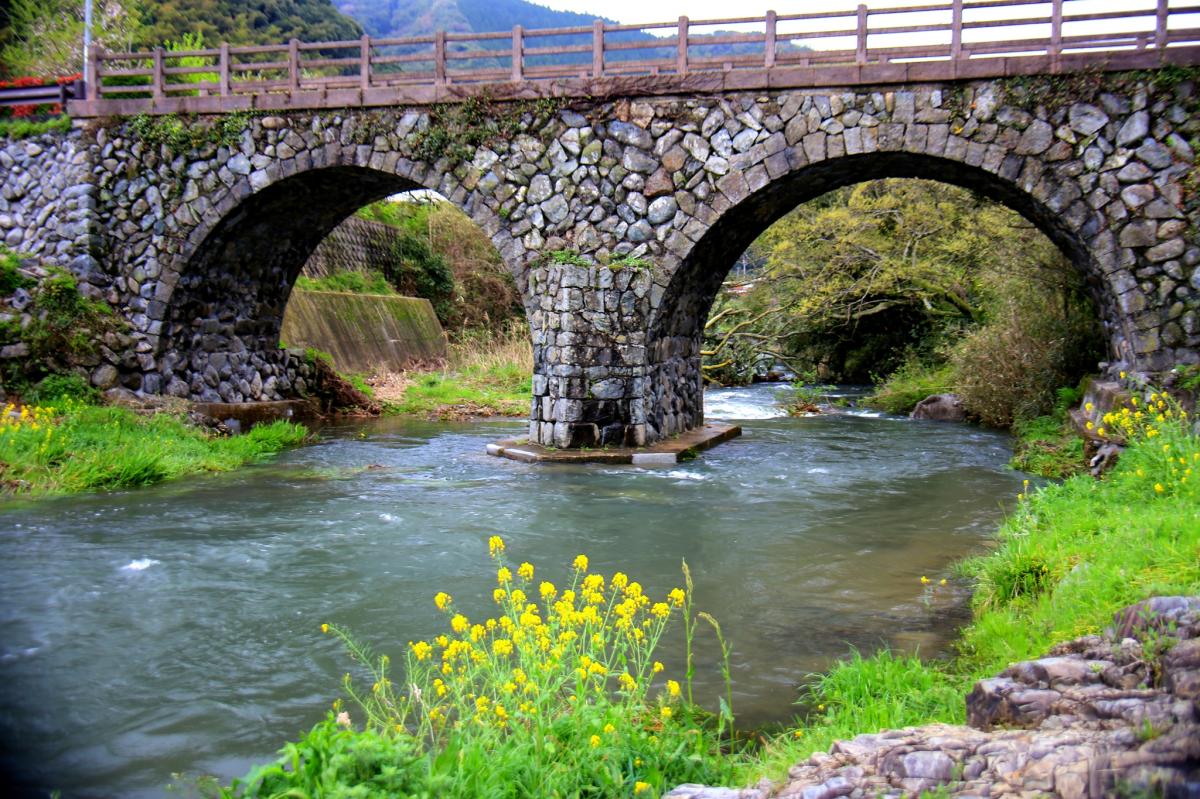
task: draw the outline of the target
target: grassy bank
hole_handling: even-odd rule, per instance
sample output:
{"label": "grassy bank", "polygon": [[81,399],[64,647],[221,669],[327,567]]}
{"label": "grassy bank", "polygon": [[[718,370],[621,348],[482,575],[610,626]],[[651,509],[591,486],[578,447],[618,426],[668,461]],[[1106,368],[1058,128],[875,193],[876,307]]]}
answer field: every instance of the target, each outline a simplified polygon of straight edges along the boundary
{"label": "grassy bank", "polygon": [[960,564],[958,577],[974,584],[973,621],[963,630],[955,659],[942,665],[885,652],[841,661],[819,680],[805,700],[809,716],[740,767],[742,783],[764,776],[779,778],[789,766],[843,737],[932,722],[963,723],[965,694],[977,679],[995,674],[1014,661],[1042,656],[1054,644],[1101,630],[1120,608],[1154,595],[1200,593],[1200,440],[1179,421],[1180,411],[1152,393],[1153,399],[1110,416],[1107,423],[1131,437],[1132,443],[1113,471],[1100,481],[1081,474],[1022,498],[1018,509],[1001,526],[995,551]]}
{"label": "grassy bank", "polygon": [[95,490],[110,490],[151,484],[193,473],[230,470],[301,443],[307,434],[302,426],[284,422],[258,426],[243,435],[222,438],[188,423],[180,416],[164,413],[145,416],[123,408],[95,406],[72,400],[60,400],[55,405],[7,406],[0,417],[0,496],[61,494]]}
{"label": "grassy bank", "polygon": [[533,365],[528,331],[525,326],[514,324],[497,333],[482,331],[463,334],[451,342],[446,365],[440,369],[411,373],[412,381],[396,400],[385,400],[387,412],[450,419],[478,416],[527,416],[529,409]]}

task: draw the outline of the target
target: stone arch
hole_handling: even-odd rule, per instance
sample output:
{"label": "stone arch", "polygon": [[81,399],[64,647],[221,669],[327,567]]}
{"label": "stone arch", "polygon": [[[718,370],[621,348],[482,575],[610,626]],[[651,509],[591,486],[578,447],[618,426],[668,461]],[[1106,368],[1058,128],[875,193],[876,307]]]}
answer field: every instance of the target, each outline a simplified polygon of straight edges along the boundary
{"label": "stone arch", "polygon": [[[226,190],[213,198],[204,219],[191,230],[162,282],[169,287],[161,307],[162,328],[157,340],[164,390],[170,394],[209,401],[273,400],[293,395],[294,365],[278,347],[280,327],[290,292],[303,266],[319,243],[345,218],[364,205],[404,191],[441,188],[440,173],[419,163],[397,158],[388,159],[391,163],[367,165],[356,159],[356,146],[318,150],[308,168],[298,168],[295,161],[271,164],[261,171],[242,175]],[[488,207],[472,202],[471,195],[447,197],[485,230],[497,245],[509,239]],[[519,281],[523,272],[505,260]]]}
{"label": "stone arch", "polygon": [[[1048,173],[1039,176],[1034,184],[1022,183],[1024,158],[1012,155],[989,169],[957,158],[917,151],[898,150],[841,156],[802,164],[797,163],[753,192],[744,182],[732,185],[717,204],[725,208],[690,250],[683,253],[672,273],[648,326],[647,347],[655,395],[646,404],[658,412],[648,415],[647,423],[663,436],[691,428],[702,421],[703,391],[699,366],[703,327],[722,282],[738,257],[762,232],[800,204],[847,185],[883,178],[923,178],[968,188],[1021,214],[1054,242],[1083,274],[1106,328],[1111,355],[1128,354],[1128,321],[1117,311],[1116,298],[1092,249],[1096,235],[1105,225],[1103,217],[1079,202],[1080,190]],[[1065,205],[1070,205],[1073,213],[1063,213]]]}

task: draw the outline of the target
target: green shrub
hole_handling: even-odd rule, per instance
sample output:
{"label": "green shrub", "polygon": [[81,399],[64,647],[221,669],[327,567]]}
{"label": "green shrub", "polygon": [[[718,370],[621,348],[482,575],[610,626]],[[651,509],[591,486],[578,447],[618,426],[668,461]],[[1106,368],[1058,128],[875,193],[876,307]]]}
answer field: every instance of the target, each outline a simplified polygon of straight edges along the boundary
{"label": "green shrub", "polygon": [[86,379],[76,374],[53,374],[44,378],[29,392],[23,397],[27,402],[45,405],[61,405],[64,401],[82,404],[95,404],[99,399],[99,393]]}
{"label": "green shrub", "polygon": [[1051,412],[1055,407],[1058,387],[1075,383],[1080,376],[1092,370],[1102,354],[1100,347],[1103,340],[1095,315],[1077,308],[1064,314],[1057,298],[1030,295],[1010,299],[981,327],[969,334],[955,349],[951,358],[955,379],[955,387],[969,415],[990,426],[1007,429],[1017,419],[1030,419]]}
{"label": "green shrub", "polygon": [[4,246],[0,245],[0,296],[7,296],[13,294],[17,289],[31,286],[34,282],[20,273],[19,269],[21,264],[20,256]]}
{"label": "green shrub", "polygon": [[875,388],[871,395],[863,400],[865,405],[894,414],[907,414],[922,400],[932,395],[954,390],[954,371],[946,365],[930,365],[915,357],[908,357],[900,367]]}
{"label": "green shrub", "polygon": [[365,272],[351,271],[339,271],[319,278],[299,277],[296,282],[295,287],[302,290],[315,291],[345,292],[363,294],[396,295],[396,291],[381,270],[369,270]]}

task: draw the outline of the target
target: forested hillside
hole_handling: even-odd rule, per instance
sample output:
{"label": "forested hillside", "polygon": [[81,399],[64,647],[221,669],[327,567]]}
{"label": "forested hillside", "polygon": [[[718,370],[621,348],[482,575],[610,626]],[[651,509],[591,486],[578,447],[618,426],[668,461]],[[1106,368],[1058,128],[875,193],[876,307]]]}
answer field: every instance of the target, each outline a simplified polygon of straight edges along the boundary
{"label": "forested hillside", "polygon": [[360,24],[337,10],[330,0],[164,0],[145,3],[142,13],[142,27],[137,35],[139,43],[151,46],[180,39],[184,33],[202,33],[205,41],[244,44],[280,43],[295,38],[305,41],[329,41],[356,38],[363,32]]}

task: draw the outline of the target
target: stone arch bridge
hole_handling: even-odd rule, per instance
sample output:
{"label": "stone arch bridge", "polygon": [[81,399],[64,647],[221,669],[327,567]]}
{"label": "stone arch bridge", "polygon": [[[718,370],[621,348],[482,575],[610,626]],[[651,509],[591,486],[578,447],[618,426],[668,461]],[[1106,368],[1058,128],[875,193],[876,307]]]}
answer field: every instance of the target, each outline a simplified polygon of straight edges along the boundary
{"label": "stone arch bridge", "polygon": [[[1100,309],[1113,364],[1149,373],[1200,360],[1200,247],[1193,143],[1200,130],[1192,71],[940,81],[812,89],[692,91],[521,105],[496,103],[474,112],[511,132],[464,141],[461,116],[444,106],[269,111],[240,118],[234,131],[216,119],[194,119],[202,143],[176,150],[148,134],[145,120],[92,119],[64,138],[11,143],[0,153],[4,173],[1,217],[9,243],[70,266],[90,292],[123,310],[131,335],[106,344],[97,382],[205,401],[242,402],[291,398],[306,390],[297,355],[278,349],[279,326],[292,284],[306,258],[336,224],[367,202],[409,189],[432,188],[462,208],[491,238],[522,290],[536,354],[529,438],[545,445],[644,444],[695,427],[703,421],[699,349],[707,312],[733,260],[767,227],[798,204],[843,185],[880,177],[929,177],[972,189],[1022,213],[1061,247],[1086,277]],[[454,146],[439,158],[424,145],[435,133]]]}

